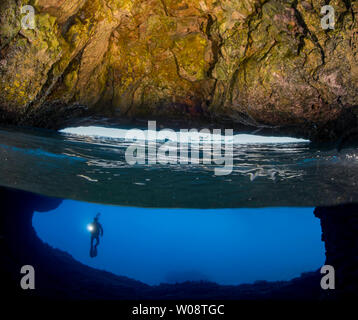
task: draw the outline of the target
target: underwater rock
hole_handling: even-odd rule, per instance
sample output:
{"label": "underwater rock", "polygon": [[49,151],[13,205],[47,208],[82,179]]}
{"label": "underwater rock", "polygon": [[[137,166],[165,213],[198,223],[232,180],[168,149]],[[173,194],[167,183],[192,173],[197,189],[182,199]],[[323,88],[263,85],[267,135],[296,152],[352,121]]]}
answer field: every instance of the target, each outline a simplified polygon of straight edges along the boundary
{"label": "underwater rock", "polygon": [[206,119],[213,121],[262,127],[267,126],[296,126],[298,134],[318,140],[336,140],[344,130],[357,126],[358,84],[358,26],[357,21],[358,5],[356,1],[330,1],[335,10],[335,30],[323,30],[321,26],[323,0],[299,1],[267,0],[224,1],[202,0],[145,0],[92,0],[30,1],[36,9],[36,28],[32,30],[21,29],[21,0],[6,0],[1,2],[0,19],[2,27],[0,33],[0,104],[2,122],[46,126],[46,119],[40,119],[59,106],[84,105],[91,113],[123,118]]}
{"label": "underwater rock", "polygon": [[334,267],[335,271],[336,286],[335,290],[330,290],[326,291],[326,298],[331,298],[350,299],[357,296],[358,280],[358,266],[357,251],[358,243],[357,239],[358,223],[358,204],[343,204],[338,206],[326,207],[319,207],[315,209],[315,216],[320,219],[322,230],[322,241],[324,241],[326,250],[326,265],[330,265]]}

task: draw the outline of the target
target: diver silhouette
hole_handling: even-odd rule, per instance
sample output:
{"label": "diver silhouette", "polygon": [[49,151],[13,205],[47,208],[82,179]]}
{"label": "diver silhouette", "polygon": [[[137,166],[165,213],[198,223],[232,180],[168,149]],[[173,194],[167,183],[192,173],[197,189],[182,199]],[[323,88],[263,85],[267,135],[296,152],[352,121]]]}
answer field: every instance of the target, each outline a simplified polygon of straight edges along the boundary
{"label": "diver silhouette", "polygon": [[[90,257],[94,258],[95,257],[97,256],[97,246],[98,246],[100,242],[99,238],[101,237],[99,236],[103,236],[103,228],[99,221],[98,222],[100,214],[99,212],[94,219],[94,220],[90,226],[91,238],[91,242]],[[94,240],[96,240],[95,246],[94,244]]]}

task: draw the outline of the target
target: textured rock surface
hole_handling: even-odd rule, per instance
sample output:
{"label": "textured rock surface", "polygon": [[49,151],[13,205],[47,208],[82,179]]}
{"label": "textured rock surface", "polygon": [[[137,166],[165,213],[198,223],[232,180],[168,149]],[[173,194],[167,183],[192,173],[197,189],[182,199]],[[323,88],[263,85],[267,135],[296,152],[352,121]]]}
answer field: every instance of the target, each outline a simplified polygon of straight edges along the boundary
{"label": "textured rock surface", "polygon": [[[1,2],[0,61],[0,94],[1,117],[3,121],[39,125],[44,125],[44,120],[39,124],[39,115],[62,106],[84,105],[96,113],[124,117],[205,118],[257,126],[268,125],[274,126],[291,125],[299,126],[302,132],[320,139],[334,139],[348,127],[357,126],[358,85],[358,1],[290,0],[229,0],[225,1],[203,0],[70,0],[39,0],[30,2],[36,9],[36,30],[21,30],[21,0],[5,0]],[[328,2],[336,9],[336,25],[334,30],[324,31],[321,27],[321,7]]]}

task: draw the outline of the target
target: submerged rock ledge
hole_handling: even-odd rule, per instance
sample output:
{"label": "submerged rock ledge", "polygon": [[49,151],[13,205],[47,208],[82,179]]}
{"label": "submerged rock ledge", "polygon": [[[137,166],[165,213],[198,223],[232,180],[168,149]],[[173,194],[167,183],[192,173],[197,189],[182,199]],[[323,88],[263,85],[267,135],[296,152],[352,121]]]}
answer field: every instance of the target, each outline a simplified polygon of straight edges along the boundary
{"label": "submerged rock ledge", "polygon": [[[328,1],[335,9],[335,30],[322,30],[320,10],[327,0],[245,0],[241,1],[187,0],[121,0],[30,0],[3,0],[0,5],[0,120],[4,123],[21,124],[52,128],[63,125],[65,119],[91,114],[108,116],[112,118],[195,119],[257,127],[294,126],[293,134],[307,137],[313,140],[335,140],[347,129],[357,127],[358,85],[358,1]],[[36,30],[22,29],[20,7],[25,4],[34,5],[36,12]]]}

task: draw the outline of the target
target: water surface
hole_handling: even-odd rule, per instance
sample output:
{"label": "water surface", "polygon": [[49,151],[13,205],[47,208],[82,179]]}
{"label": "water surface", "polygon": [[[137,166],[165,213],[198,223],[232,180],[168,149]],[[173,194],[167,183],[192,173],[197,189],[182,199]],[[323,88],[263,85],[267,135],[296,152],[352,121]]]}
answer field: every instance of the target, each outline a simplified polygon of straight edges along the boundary
{"label": "water surface", "polygon": [[130,165],[126,162],[124,155],[130,143],[122,138],[61,133],[52,131],[29,129],[4,129],[0,129],[0,181],[1,185],[61,198],[129,206],[173,208],[185,208],[284,207],[309,207],[358,201],[357,179],[358,175],[357,149],[346,149],[339,153],[334,149],[330,150],[314,148],[307,142],[294,142],[290,140],[270,143],[254,135],[253,140],[234,144],[234,155],[233,172],[226,176],[214,176],[214,164],[184,165],[180,164]]}

